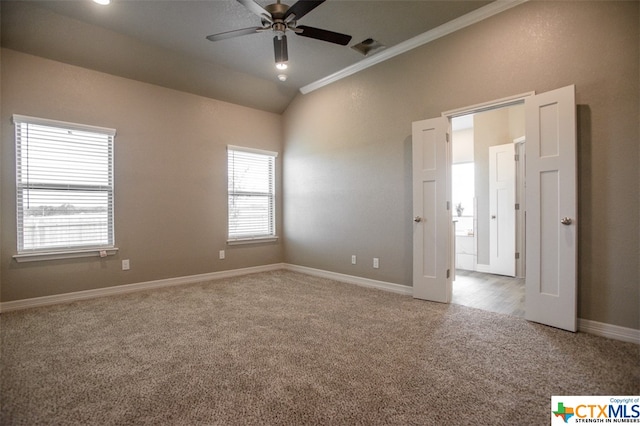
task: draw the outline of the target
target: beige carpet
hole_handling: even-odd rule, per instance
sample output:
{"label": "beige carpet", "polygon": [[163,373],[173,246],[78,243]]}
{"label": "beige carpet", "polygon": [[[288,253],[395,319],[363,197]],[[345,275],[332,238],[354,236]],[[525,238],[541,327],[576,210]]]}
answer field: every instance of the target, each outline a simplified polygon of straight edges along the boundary
{"label": "beige carpet", "polygon": [[572,334],[504,315],[453,305],[437,304],[291,272],[281,271],[1,314],[1,425],[139,424],[201,425],[205,424],[454,425],[545,425],[550,423],[551,395],[640,395],[640,346],[581,333]]}

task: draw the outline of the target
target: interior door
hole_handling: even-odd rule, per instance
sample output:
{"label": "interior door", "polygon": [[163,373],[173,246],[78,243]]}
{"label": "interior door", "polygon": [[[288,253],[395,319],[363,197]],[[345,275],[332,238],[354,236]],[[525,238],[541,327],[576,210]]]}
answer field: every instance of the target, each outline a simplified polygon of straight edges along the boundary
{"label": "interior door", "polygon": [[571,331],[577,331],[577,205],[576,176],[576,123],[575,86],[570,86],[529,97],[525,100],[526,138],[526,263],[526,319]]}
{"label": "interior door", "polygon": [[450,206],[451,185],[450,180],[450,144],[447,139],[449,122],[446,116],[412,123],[413,198],[413,294],[415,298],[447,303],[451,300],[452,289],[451,285],[452,279],[452,247],[453,229]]}
{"label": "interior door", "polygon": [[496,274],[515,277],[515,246],[516,242],[515,231],[516,222],[515,195],[516,182],[515,177],[515,151],[514,144],[506,144],[489,147],[489,179],[490,193],[489,197],[490,215],[489,233],[490,237],[490,272]]}

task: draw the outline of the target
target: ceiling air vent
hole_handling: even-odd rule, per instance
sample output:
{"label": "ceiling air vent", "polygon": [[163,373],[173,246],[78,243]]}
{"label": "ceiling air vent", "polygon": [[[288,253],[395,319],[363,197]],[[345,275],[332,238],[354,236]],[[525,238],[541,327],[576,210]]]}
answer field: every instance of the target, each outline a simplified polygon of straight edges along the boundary
{"label": "ceiling air vent", "polygon": [[371,38],[367,38],[367,39],[351,47],[353,49],[366,56],[372,54],[387,47],[378,41]]}

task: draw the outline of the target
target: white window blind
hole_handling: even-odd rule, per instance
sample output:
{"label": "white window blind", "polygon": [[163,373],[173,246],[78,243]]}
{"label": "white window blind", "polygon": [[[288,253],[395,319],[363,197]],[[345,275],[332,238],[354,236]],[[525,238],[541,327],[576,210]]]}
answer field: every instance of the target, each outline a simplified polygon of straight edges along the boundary
{"label": "white window blind", "polygon": [[114,241],[113,216],[113,146],[115,130],[23,116],[14,115],[16,146],[16,172],[18,253],[63,251],[72,249],[101,248],[113,247]]}
{"label": "white window blind", "polygon": [[246,148],[229,146],[228,151],[228,237],[230,241],[239,240],[248,240],[275,237],[275,161],[277,153]]}

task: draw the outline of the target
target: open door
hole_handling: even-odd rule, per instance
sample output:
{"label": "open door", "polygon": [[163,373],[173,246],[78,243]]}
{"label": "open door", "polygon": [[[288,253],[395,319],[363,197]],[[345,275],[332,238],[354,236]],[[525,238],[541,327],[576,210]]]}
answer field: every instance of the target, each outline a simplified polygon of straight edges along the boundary
{"label": "open door", "polygon": [[515,146],[511,144],[498,145],[489,147],[489,183],[490,189],[489,196],[490,216],[489,231],[490,241],[490,273],[515,277],[516,227],[516,211],[515,207],[516,181]]}
{"label": "open door", "polygon": [[526,140],[526,307],[525,319],[575,332],[577,328],[577,235],[576,130],[575,86],[570,86],[529,97],[525,100]]}
{"label": "open door", "polygon": [[450,145],[447,140],[449,122],[446,116],[412,123],[413,195],[413,245],[413,294],[415,298],[447,303],[451,300],[452,265],[451,264],[453,231],[450,206],[451,185],[449,176],[450,172]]}

